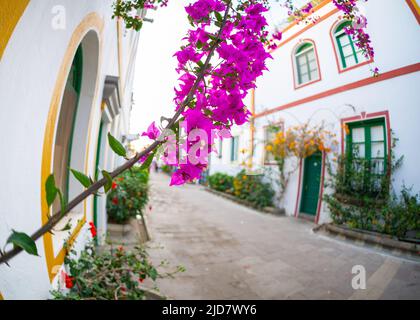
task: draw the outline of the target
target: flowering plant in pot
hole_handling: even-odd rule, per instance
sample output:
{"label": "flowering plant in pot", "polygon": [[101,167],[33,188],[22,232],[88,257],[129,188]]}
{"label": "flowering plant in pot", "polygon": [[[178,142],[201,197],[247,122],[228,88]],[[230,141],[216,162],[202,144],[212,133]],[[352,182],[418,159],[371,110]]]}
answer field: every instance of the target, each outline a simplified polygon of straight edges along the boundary
{"label": "flowering plant in pot", "polygon": [[108,219],[110,223],[123,224],[128,223],[130,219],[143,214],[144,209],[148,201],[148,193],[149,189],[148,184],[149,175],[146,170],[142,170],[138,167],[133,167],[132,169],[126,172],[118,178],[114,179],[111,190],[108,195],[107,200],[107,207]]}

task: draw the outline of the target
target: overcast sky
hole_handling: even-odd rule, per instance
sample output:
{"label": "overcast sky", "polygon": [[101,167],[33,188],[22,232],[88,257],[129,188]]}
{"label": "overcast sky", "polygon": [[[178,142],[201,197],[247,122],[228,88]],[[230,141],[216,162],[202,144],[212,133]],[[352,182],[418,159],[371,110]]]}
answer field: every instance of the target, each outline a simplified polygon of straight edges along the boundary
{"label": "overcast sky", "polygon": [[[172,56],[179,48],[181,44],[181,40],[190,26],[184,9],[185,5],[193,1],[191,0],[170,0],[167,8],[161,8],[156,11],[149,11],[147,17],[154,19],[154,23],[146,23],[141,31],[136,64],[136,73],[134,83],[134,93],[135,105],[133,109],[130,129],[131,133],[141,133],[154,120],[158,125],[161,115],[169,117],[173,114],[174,107],[173,102],[174,93],[173,89],[177,82],[178,76],[175,70],[177,65],[176,58]],[[287,13],[276,3],[266,16],[271,25],[278,24],[287,17]],[[139,144],[143,144],[149,141],[145,138]],[[308,2],[308,0],[297,0],[299,3],[304,2]]]}

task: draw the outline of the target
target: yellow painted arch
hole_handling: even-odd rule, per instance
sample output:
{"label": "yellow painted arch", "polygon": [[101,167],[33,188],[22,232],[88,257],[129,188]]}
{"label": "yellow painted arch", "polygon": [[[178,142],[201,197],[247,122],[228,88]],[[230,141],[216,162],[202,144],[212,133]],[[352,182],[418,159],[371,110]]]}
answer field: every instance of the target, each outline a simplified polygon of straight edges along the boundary
{"label": "yellow painted arch", "polygon": [[16,0],[12,1],[8,0],[0,0],[0,61],[16,26],[24,12],[30,0]]}
{"label": "yellow painted arch", "polygon": [[[45,130],[42,159],[41,178],[41,205],[42,223],[45,224],[48,220],[48,216],[50,209],[46,201],[45,182],[52,171],[53,150],[55,134],[55,130],[57,123],[57,118],[60,107],[62,95],[64,90],[71,65],[77,49],[87,32],[93,30],[98,33],[99,41],[99,57],[98,68],[100,68],[103,21],[97,13],[90,13],[84,18],[76,28],[73,33],[67,48],[61,64],[52,96]],[[61,265],[63,264],[66,253],[66,249],[62,248],[56,257],[54,254],[53,241],[51,233],[46,233],[43,237],[46,262],[50,281],[52,281],[58,272]],[[80,221],[71,235],[68,243],[71,247],[77,237],[86,220],[86,200],[84,203],[84,216],[82,221]],[[92,120],[90,120],[88,130],[89,139],[86,149],[85,168],[86,173],[88,169],[88,154]],[[99,81],[96,81],[95,96],[92,103],[95,103],[98,92]]]}

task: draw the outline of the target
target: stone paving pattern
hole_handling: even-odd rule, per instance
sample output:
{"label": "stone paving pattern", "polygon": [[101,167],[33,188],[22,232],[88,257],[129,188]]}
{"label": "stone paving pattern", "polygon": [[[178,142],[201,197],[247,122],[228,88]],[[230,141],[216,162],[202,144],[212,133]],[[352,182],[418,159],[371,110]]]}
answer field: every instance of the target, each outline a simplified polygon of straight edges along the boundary
{"label": "stone paving pattern", "polygon": [[[180,264],[186,267],[186,272],[179,274],[173,279],[159,279],[158,284],[161,291],[171,299],[420,299],[420,262],[386,255],[373,248],[360,247],[350,242],[335,240],[313,233],[312,229],[315,225],[310,222],[290,217],[277,217],[255,211],[205,191],[201,186],[189,185],[178,187],[169,187],[169,177],[162,174],[151,174],[151,210],[147,215],[149,229],[152,237],[150,253],[155,264],[166,258],[173,266]],[[362,265],[366,268],[367,290],[354,290],[350,284],[354,275],[351,272],[353,265]]]}

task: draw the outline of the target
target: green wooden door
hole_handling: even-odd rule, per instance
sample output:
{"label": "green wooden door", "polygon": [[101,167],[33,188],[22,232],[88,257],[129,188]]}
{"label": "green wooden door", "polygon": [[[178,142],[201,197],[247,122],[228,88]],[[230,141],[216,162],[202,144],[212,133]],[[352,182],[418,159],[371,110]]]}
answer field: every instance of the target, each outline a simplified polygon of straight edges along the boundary
{"label": "green wooden door", "polygon": [[300,212],[315,216],[317,211],[321,178],[322,156],[319,152],[305,159],[304,164],[304,170],[302,190],[301,203]]}

